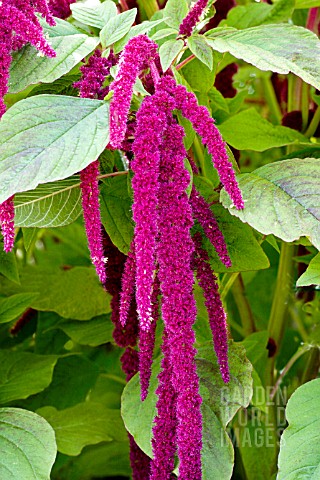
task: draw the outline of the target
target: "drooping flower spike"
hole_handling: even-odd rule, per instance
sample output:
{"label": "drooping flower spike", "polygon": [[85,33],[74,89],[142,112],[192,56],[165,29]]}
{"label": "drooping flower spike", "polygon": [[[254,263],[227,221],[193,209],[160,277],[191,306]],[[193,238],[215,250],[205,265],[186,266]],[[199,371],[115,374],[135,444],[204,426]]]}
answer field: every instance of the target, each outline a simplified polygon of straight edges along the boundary
{"label": "drooping flower spike", "polygon": [[203,291],[205,299],[205,304],[208,312],[209,322],[213,337],[214,348],[215,350],[220,368],[221,376],[224,382],[228,383],[230,379],[228,360],[228,336],[226,320],[226,315],[219,295],[217,279],[210,267],[208,253],[202,247],[202,239],[200,233],[196,233],[193,238],[195,246],[194,263],[199,284]]}
{"label": "drooping flower spike", "polygon": [[191,35],[194,28],[199,21],[208,3],[208,0],[198,0],[195,4],[191,9],[188,14],[184,19],[181,24],[179,28],[179,34],[183,36],[188,37]]}
{"label": "drooping flower spike", "polygon": [[125,136],[126,124],[130,107],[130,103],[132,98],[134,85],[139,74],[143,69],[149,66],[150,62],[156,58],[157,52],[157,45],[145,35],[140,35],[129,40],[120,57],[119,68],[115,79],[110,86],[110,90],[113,90],[113,97],[110,106],[110,144],[115,148],[120,148]]}
{"label": "drooping flower spike", "polygon": [[127,320],[128,314],[135,290],[136,270],[135,247],[134,240],[131,244],[124,268],[124,271],[122,277],[122,287],[120,297],[120,314],[119,318],[120,324],[124,327]]}

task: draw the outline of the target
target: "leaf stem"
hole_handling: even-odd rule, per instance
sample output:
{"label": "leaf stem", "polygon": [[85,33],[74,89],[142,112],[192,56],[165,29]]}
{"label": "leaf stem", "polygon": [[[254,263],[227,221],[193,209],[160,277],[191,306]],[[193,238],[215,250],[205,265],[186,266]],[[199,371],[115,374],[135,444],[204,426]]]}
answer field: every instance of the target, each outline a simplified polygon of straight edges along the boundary
{"label": "leaf stem", "polygon": [[245,336],[248,336],[256,330],[255,327],[254,319],[250,305],[247,298],[245,294],[245,290],[243,280],[241,273],[235,278],[232,288],[232,293],[237,306]]}
{"label": "leaf stem", "polygon": [[312,119],[308,128],[305,133],[305,136],[309,138],[313,136],[316,131],[320,121],[320,105],[319,105]]}
{"label": "leaf stem", "polygon": [[274,121],[278,124],[281,124],[282,115],[281,111],[271,80],[270,75],[269,77],[263,76],[261,80],[262,80],[262,83],[264,90],[266,100],[269,107],[272,119]]}
{"label": "leaf stem", "polygon": [[180,63],[175,67],[177,71],[181,69],[196,57],[193,54],[187,58]]}
{"label": "leaf stem", "polygon": [[223,278],[221,284],[221,292],[220,296],[222,301],[224,301],[232,286],[234,282],[239,274],[239,272],[238,272],[230,274],[226,273]]}
{"label": "leaf stem", "polygon": [[200,167],[200,170],[203,176],[205,176],[205,165],[203,149],[202,145],[197,135],[196,134],[194,139],[193,146],[193,147],[196,159],[197,159]]}

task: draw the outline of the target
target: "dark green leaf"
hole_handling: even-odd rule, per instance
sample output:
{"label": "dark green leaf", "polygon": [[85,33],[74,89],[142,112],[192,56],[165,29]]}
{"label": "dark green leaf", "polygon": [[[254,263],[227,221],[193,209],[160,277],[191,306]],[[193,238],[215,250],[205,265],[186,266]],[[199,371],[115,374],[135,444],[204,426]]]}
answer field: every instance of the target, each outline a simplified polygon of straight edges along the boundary
{"label": "dark green leaf", "polygon": [[230,205],[230,201],[225,192],[221,192],[221,200],[231,213],[250,225],[263,234],[273,234],[285,241],[290,242],[298,239],[303,236],[307,236],[316,247],[320,249],[320,229],[319,190],[320,160],[307,158],[302,160],[298,159],[286,160],[270,164],[260,168],[249,174],[243,174],[238,177],[245,204],[244,210],[239,211]]}
{"label": "dark green leaf", "polygon": [[39,295],[35,293],[29,293],[23,294],[18,294],[5,298],[0,298],[0,323],[6,323],[12,321],[24,312]]}
{"label": "dark green leaf", "polygon": [[7,253],[3,250],[3,244],[4,243],[0,242],[0,273],[4,276],[8,278],[10,280],[17,283],[20,283],[19,275],[16,258],[15,252],[11,252]]}
{"label": "dark green leaf", "polygon": [[226,30],[222,27],[210,31],[207,41],[212,48],[222,53],[228,52],[236,57],[254,65],[261,70],[270,70],[274,72],[286,74],[291,72],[300,77],[307,83],[312,85],[316,88],[320,89],[320,44],[316,35],[308,30],[294,25],[284,24],[278,25],[263,25],[242,30],[238,30],[234,29]]}
{"label": "dark green leaf", "polygon": [[44,83],[50,83],[67,73],[85,57],[95,49],[99,43],[99,38],[95,37],[90,37],[76,29],[73,25],[63,20],[56,18],[56,27],[49,27],[44,20],[40,20],[43,26],[44,34],[48,36],[49,41],[56,53],[56,58],[49,58],[45,56],[39,56],[35,48],[29,45],[24,47],[18,51],[13,53],[13,60],[10,71],[9,92],[14,93],[24,90],[27,86],[41,82]]}
{"label": "dark green leaf", "polygon": [[16,352],[8,350],[2,350],[0,353],[0,403],[4,404],[14,400],[26,398],[45,389],[51,382],[54,367],[57,361],[58,357],[54,355],[37,355],[26,352]]}
{"label": "dark green leaf", "polygon": [[0,443],[1,456],[0,467],[0,478],[4,480],[49,480],[51,469],[55,459],[57,451],[54,432],[49,424],[45,420],[35,413],[20,409],[14,408],[0,408],[0,428],[1,432]]}
{"label": "dark green leaf", "polygon": [[320,418],[319,414],[320,406],[320,379],[316,379],[303,385],[296,390],[291,397],[288,402],[286,410],[286,415],[289,426],[284,432],[281,438],[279,459],[278,463],[279,467],[278,480],[295,480],[299,478],[308,479],[315,479],[319,477],[320,469],[320,452],[319,448],[320,434]]}
{"label": "dark green leaf", "polygon": [[93,347],[107,343],[112,340],[112,334],[114,327],[113,323],[111,322],[110,315],[101,315],[103,316],[95,317],[88,321],[65,321],[57,326],[68,335],[73,341],[82,345],[88,345]]}
{"label": "dark green leaf", "polygon": [[2,119],[0,127],[0,180],[1,186],[0,203],[15,193],[34,189],[39,184],[66,178],[81,170],[98,157],[108,142],[108,116],[109,107],[107,103],[96,100],[50,95],[39,95],[18,102],[6,112]]}
{"label": "dark green leaf", "polygon": [[41,416],[45,418],[55,431],[58,450],[62,453],[73,456],[79,455],[86,445],[91,445],[106,441],[110,442],[114,440],[125,442],[127,434],[122,422],[119,410],[109,409],[99,403],[84,402],[65,410],[58,411],[53,407],[43,407],[37,411]]}
{"label": "dark green leaf", "polygon": [[282,126],[274,125],[259,114],[255,108],[250,108],[239,113],[229,118],[218,127],[225,141],[235,148],[242,150],[247,149],[261,152],[267,149],[291,144],[301,142],[309,142],[304,136],[295,130]]}

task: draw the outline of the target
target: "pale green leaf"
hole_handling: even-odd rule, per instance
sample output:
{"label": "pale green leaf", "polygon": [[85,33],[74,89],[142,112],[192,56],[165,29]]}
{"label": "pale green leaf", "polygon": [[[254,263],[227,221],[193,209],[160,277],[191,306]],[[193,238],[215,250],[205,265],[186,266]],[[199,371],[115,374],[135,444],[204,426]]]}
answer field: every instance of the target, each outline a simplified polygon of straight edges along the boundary
{"label": "pale green leaf", "polygon": [[296,284],[297,286],[298,287],[314,285],[320,285],[320,253],[318,253],[311,261],[307,269],[299,278]]}
{"label": "pale green leaf", "polygon": [[263,234],[273,234],[287,242],[292,242],[305,235],[320,250],[320,192],[319,188],[320,168],[320,159],[306,158],[302,159],[293,159],[276,162],[262,167],[249,174],[243,174],[238,177],[240,188],[242,192],[245,204],[244,210],[238,211],[232,205],[225,191],[220,194],[223,205],[227,207],[231,213],[250,225]]}
{"label": "pale green leaf", "polygon": [[0,463],[0,478],[4,480],[49,480],[52,466],[55,460],[57,450],[54,432],[51,426],[40,416],[32,412],[16,408],[0,408],[0,428],[1,432],[0,441],[1,458]]}
{"label": "pale green leaf", "polygon": [[44,83],[50,83],[67,73],[85,57],[95,49],[99,43],[99,38],[95,37],[90,37],[76,29],[72,24],[60,19],[56,19],[57,26],[53,27],[49,27],[44,20],[40,20],[43,26],[44,34],[48,36],[48,40],[50,44],[56,52],[56,58],[49,58],[45,56],[39,56],[37,50],[29,44],[13,54],[13,61],[10,68],[9,93],[15,93],[24,90],[27,86],[41,82]]}
{"label": "pale green leaf", "polygon": [[124,12],[116,16],[111,18],[101,31],[100,36],[101,43],[104,48],[106,48],[122,38],[127,33],[134,22],[137,14],[137,8],[132,9]]}
{"label": "pale green leaf", "polygon": [[81,202],[80,180],[78,175],[73,177],[60,181],[40,185],[34,190],[18,194],[14,197],[15,207],[15,225],[22,227],[53,227],[64,226],[74,222],[80,215],[82,211]]}
{"label": "pale green leaf", "polygon": [[101,4],[96,4],[76,3],[71,4],[70,7],[72,12],[72,16],[78,21],[88,25],[102,29],[107,22],[113,17],[117,15],[117,9],[115,4],[112,0],[108,0]]}
{"label": "pale green leaf", "polygon": [[318,37],[313,33],[307,29],[293,25],[287,24],[280,24],[278,25],[263,25],[242,30],[218,28],[210,31],[207,41],[212,48],[222,53],[228,52],[236,57],[254,65],[261,70],[270,70],[274,72],[285,74],[291,72],[300,77],[307,83],[312,85],[316,88],[320,89],[320,43]]}
{"label": "pale green leaf", "polygon": [[0,350],[0,403],[5,404],[14,400],[20,399],[24,399],[32,395],[42,391],[51,383],[54,367],[58,359],[57,355],[37,355],[32,353],[7,350]]}
{"label": "pale green leaf", "polygon": [[219,125],[219,129],[225,141],[235,148],[242,150],[247,149],[257,151],[263,151],[270,148],[278,147],[300,142],[309,142],[304,136],[295,130],[282,126],[274,125],[259,114],[255,108],[250,108],[232,116],[223,123]]}
{"label": "pale green leaf", "polygon": [[116,42],[115,43],[113,49],[116,54],[122,51],[125,46],[130,39],[141,34],[144,34],[148,32],[153,28],[164,21],[165,20],[161,18],[161,19],[153,21],[145,21],[140,24],[133,26],[128,32],[125,36]]}
{"label": "pale green leaf", "polygon": [[295,0],[295,8],[298,9],[304,9],[318,7],[320,6],[320,0]]}
{"label": "pale green leaf", "polygon": [[159,52],[161,63],[162,68],[164,72],[169,68],[171,64],[181,51],[184,45],[184,44],[183,40],[179,40],[171,39],[173,40],[169,40],[162,44],[160,48],[159,47]]}
{"label": "pale green leaf", "polygon": [[87,445],[97,444],[104,441],[125,441],[127,434],[122,422],[119,410],[113,409],[109,409],[100,403],[84,402],[64,410],[59,411],[53,407],[43,407],[36,412],[45,418],[55,431],[58,450],[62,453],[73,456],[79,455],[84,447]]}
{"label": "pale green leaf", "polygon": [[279,472],[276,480],[316,480],[320,475],[320,451],[319,447],[320,437],[320,379],[316,379],[305,384],[298,388],[292,395],[288,402],[286,410],[286,417],[289,425],[283,433],[281,438],[279,459],[278,460]]}
{"label": "pale green leaf", "polygon": [[165,7],[164,12],[165,21],[168,26],[173,28],[178,29],[182,21],[188,13],[188,4],[186,0],[168,0]]}
{"label": "pale green leaf", "polygon": [[83,169],[98,157],[108,143],[108,131],[109,107],[107,103],[98,100],[84,99],[55,95],[39,95],[18,102],[3,115],[0,128],[0,203],[15,193],[34,189],[39,184],[66,178]]}
{"label": "pale green leaf", "polygon": [[213,53],[211,48],[206,42],[205,37],[201,35],[193,35],[188,38],[188,46],[192,53],[203,63],[212,71],[213,65]]}

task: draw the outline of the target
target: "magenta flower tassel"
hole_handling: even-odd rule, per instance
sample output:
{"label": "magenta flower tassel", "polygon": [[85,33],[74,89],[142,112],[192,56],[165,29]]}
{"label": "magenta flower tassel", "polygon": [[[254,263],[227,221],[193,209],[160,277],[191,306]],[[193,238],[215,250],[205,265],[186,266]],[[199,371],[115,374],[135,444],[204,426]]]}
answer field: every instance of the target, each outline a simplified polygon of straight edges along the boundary
{"label": "magenta flower tassel", "polygon": [[190,198],[190,202],[192,207],[193,214],[203,228],[204,232],[211,243],[214,247],[219,257],[222,262],[227,267],[231,267],[232,263],[228,253],[227,248],[224,237],[212,212],[209,205],[206,201],[193,186]]}
{"label": "magenta flower tassel", "polygon": [[37,12],[39,12],[46,21],[50,26],[54,26],[57,24],[56,23],[52,15],[52,13],[46,0],[32,0],[32,4]]}
{"label": "magenta flower tassel", "polygon": [[102,57],[100,50],[96,50],[92,56],[89,59],[87,64],[80,67],[82,75],[81,79],[73,84],[74,88],[79,88],[80,97],[85,98],[103,99],[108,92],[109,88],[102,88],[106,76],[110,74],[110,68],[117,62],[115,57],[112,52],[108,58]]}
{"label": "magenta flower tassel", "polygon": [[86,167],[80,174],[80,186],[82,194],[82,204],[85,226],[91,258],[101,283],[104,284],[106,280],[106,270],[101,231],[101,220],[99,202],[99,189],[98,184],[99,166],[99,162],[95,161]]}
{"label": "magenta flower tassel", "polygon": [[[5,94],[7,94],[8,90],[9,71],[11,62],[12,36],[12,32],[10,27],[10,23],[5,16],[2,18],[0,18],[0,120],[5,111],[6,111],[6,107],[3,99]],[[0,8],[0,15],[2,14],[1,7]]]}
{"label": "magenta flower tassel", "polygon": [[232,165],[228,158],[226,148],[219,131],[214,124],[214,121],[210,115],[208,109],[203,106],[199,106],[196,96],[192,92],[188,92],[185,87],[181,85],[177,85],[175,89],[175,98],[177,103],[177,107],[181,110],[183,115],[190,120],[195,130],[202,139],[212,157],[213,163],[218,172],[221,181],[234,204],[237,209],[244,209],[244,204],[240,190],[236,180]]}
{"label": "magenta flower tassel", "polygon": [[208,0],[198,0],[194,6],[191,9],[188,14],[184,19],[181,24],[179,28],[179,34],[188,37],[191,35],[194,28],[199,21],[208,3]]}
{"label": "magenta flower tassel", "polygon": [[[166,131],[162,148],[160,183],[159,212],[158,216],[159,228],[159,241],[157,249],[159,265],[159,279],[161,283],[162,297],[162,315],[168,337],[168,344],[170,351],[170,362],[172,366],[172,382],[176,395],[177,437],[178,456],[180,460],[179,473],[179,480],[201,480],[202,417],[200,407],[202,401],[199,392],[199,381],[196,371],[195,355],[196,351],[194,347],[195,337],[192,327],[196,317],[196,308],[193,292],[194,277],[191,267],[191,259],[193,252],[193,244],[190,234],[190,230],[193,224],[191,211],[186,190],[190,181],[190,176],[184,166],[184,160],[186,153],[183,143],[184,129],[173,122]],[[154,451],[157,451],[158,445],[154,443]],[[162,477],[159,471],[157,479]],[[167,470],[163,474],[166,479]]]}
{"label": "magenta flower tassel", "polygon": [[124,327],[126,323],[131,303],[134,293],[135,289],[136,271],[136,266],[134,246],[134,241],[133,241],[125,263],[124,270],[122,277],[122,288],[120,296],[120,315],[119,313],[120,324]]}
{"label": "magenta flower tassel", "polygon": [[136,224],[135,231],[136,277],[136,298],[139,317],[140,330],[149,330],[152,320],[152,304],[151,297],[155,266],[155,254],[156,238],[158,233],[157,226],[158,183],[160,156],[159,148],[162,142],[162,134],[166,127],[167,117],[174,108],[174,100],[164,92],[145,98],[136,116],[137,123],[134,142],[132,148],[134,155],[131,165],[134,175],[132,182],[132,187],[134,192],[133,217]]}
{"label": "magenta flower tassel", "polygon": [[141,391],[141,400],[143,401],[147,398],[151,374],[152,360],[155,341],[156,327],[159,314],[159,308],[158,297],[160,294],[160,283],[156,275],[154,282],[152,296],[152,316],[153,320],[148,331],[140,330],[139,335],[139,367]]}
{"label": "magenta flower tassel", "polygon": [[13,196],[12,196],[0,205],[0,219],[1,229],[3,237],[4,243],[4,252],[8,252],[12,250],[14,245],[15,232],[14,229],[14,205]]}
{"label": "magenta flower tassel", "polygon": [[150,480],[171,480],[174,467],[174,461],[176,450],[176,429],[177,425],[176,416],[176,395],[172,383],[172,371],[169,345],[166,332],[164,332],[162,351],[164,356],[161,365],[162,370],[158,376],[159,384],[156,391],[158,397],[157,404],[157,415],[154,421],[152,445],[153,447],[153,459],[151,463],[151,473]]}
{"label": "magenta flower tassel", "polygon": [[229,383],[230,377],[228,362],[228,336],[226,319],[226,315],[219,295],[217,279],[210,267],[208,254],[202,247],[201,233],[196,233],[193,238],[195,246],[195,261],[194,259],[199,284],[203,291],[205,299],[205,304],[208,312],[209,322],[213,337],[214,348],[216,353],[222,378],[225,383]]}
{"label": "magenta flower tassel", "polygon": [[120,57],[118,73],[115,79],[110,86],[110,90],[114,91],[110,107],[110,144],[115,148],[120,148],[125,137],[126,129],[126,124],[130,107],[134,84],[140,72],[144,68],[156,57],[157,45],[145,35],[140,35],[129,40]]}

